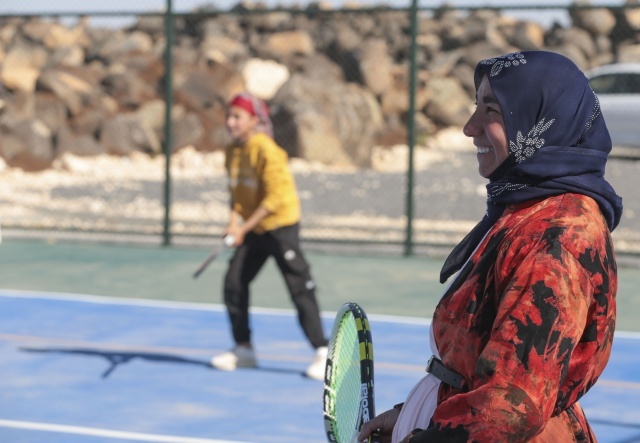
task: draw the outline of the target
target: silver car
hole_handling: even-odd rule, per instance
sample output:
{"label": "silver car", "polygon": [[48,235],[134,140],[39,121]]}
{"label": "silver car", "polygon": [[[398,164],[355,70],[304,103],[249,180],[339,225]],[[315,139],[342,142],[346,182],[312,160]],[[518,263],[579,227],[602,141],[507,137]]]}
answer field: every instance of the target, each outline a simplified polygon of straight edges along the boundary
{"label": "silver car", "polygon": [[611,136],[614,147],[620,150],[627,148],[640,148],[640,63],[622,63],[606,65],[591,70],[586,73],[592,88],[596,93],[600,101],[603,115]]}

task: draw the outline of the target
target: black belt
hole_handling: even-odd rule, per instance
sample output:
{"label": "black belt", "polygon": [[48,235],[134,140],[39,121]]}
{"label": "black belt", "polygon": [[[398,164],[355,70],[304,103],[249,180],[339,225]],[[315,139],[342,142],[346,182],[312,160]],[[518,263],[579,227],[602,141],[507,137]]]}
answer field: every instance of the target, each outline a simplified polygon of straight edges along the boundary
{"label": "black belt", "polygon": [[445,367],[441,360],[432,355],[427,364],[426,371],[434,376],[443,382],[457,389],[461,389],[464,381],[464,379],[461,375],[456,372]]}

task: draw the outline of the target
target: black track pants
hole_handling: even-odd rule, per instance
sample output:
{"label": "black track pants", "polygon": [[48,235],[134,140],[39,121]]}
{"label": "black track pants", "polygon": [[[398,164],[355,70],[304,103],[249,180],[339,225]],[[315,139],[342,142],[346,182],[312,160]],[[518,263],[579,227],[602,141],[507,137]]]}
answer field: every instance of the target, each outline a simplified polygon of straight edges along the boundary
{"label": "black track pants", "polygon": [[324,334],[315,293],[315,284],[312,279],[309,266],[299,246],[299,223],[291,226],[281,228],[262,234],[249,233],[245,238],[244,244],[239,247],[230,261],[224,282],[224,301],[227,308],[235,343],[252,341],[248,313],[249,303],[249,286],[269,257],[273,256],[283,276],[291,298],[297,310],[299,323],[309,341],[314,348],[327,345],[327,340]]}

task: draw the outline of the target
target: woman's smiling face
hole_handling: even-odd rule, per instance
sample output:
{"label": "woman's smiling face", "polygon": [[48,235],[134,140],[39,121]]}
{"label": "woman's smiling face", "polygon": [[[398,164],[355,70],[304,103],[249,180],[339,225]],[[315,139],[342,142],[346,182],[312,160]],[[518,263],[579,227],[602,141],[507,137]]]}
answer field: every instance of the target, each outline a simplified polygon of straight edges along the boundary
{"label": "woman's smiling face", "polygon": [[462,130],[466,136],[473,138],[473,142],[477,149],[477,155],[480,175],[486,178],[502,164],[509,157],[508,141],[501,108],[494,94],[486,74],[482,79],[477,91],[476,102],[476,109]]}

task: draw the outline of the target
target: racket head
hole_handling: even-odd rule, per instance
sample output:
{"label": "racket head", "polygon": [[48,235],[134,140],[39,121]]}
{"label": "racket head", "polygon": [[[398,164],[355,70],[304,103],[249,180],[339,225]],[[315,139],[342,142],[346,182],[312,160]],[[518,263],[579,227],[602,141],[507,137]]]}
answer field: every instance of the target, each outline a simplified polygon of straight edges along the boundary
{"label": "racket head", "polygon": [[354,442],[362,424],[375,417],[374,396],[373,349],[368,319],[364,311],[357,303],[349,302],[341,307],[335,318],[329,342],[323,397],[325,429],[328,441],[332,443],[345,443]]}

